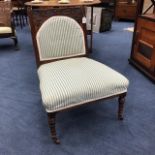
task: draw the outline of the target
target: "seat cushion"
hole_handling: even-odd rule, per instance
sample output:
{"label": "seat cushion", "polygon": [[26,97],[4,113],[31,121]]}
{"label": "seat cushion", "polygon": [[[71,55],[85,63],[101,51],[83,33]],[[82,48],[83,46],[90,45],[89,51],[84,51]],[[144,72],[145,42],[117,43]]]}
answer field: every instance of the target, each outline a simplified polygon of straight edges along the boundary
{"label": "seat cushion", "polygon": [[78,105],[83,104],[90,101],[94,101],[94,100],[108,97],[126,92],[127,92],[127,88],[129,83],[128,81],[124,76],[103,64],[88,58],[83,57],[81,58],[74,58],[63,60],[58,61],[42,65],[38,70],[38,73],[40,81],[40,89],[41,91],[43,104],[47,112],[54,112]]}
{"label": "seat cushion", "polygon": [[12,31],[11,27],[0,27],[0,34],[12,33]]}

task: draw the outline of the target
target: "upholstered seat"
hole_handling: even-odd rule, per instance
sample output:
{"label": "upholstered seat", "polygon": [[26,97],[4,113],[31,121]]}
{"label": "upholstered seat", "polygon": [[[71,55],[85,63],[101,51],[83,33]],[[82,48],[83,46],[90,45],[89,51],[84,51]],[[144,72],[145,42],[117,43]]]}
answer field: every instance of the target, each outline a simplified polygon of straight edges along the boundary
{"label": "upholstered seat", "polygon": [[11,33],[12,33],[12,31],[11,27],[0,27],[0,34]]}
{"label": "upholstered seat", "polygon": [[89,101],[93,101],[99,99],[123,93],[127,91],[128,84],[128,80],[123,76],[117,72],[110,68],[105,65],[91,59],[83,57],[84,58],[74,58],[53,62],[43,65],[38,69],[38,73],[40,81],[40,88],[42,96],[43,104],[47,112],[54,112],[71,107],[78,105],[83,104]]}

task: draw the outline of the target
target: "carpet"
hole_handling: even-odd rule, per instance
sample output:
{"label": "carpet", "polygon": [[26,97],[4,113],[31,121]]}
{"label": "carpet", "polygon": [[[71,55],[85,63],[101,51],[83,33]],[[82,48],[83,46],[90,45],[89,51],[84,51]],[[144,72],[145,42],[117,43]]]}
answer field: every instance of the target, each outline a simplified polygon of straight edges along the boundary
{"label": "carpet", "polygon": [[0,40],[0,155],[154,155],[155,149],[155,85],[146,77],[134,68],[128,63],[128,59],[130,56],[131,49],[132,33],[128,31],[124,31],[125,28],[132,27],[134,23],[126,22],[113,22],[111,31],[98,34],[94,34],[93,45],[93,52],[90,57],[107,65],[118,71],[124,75],[130,80],[130,84],[125,106],[124,121],[118,121],[116,116],[117,112],[117,99],[96,102],[95,104],[85,105],[70,111],[59,113],[57,119],[57,128],[59,137],[61,141],[61,145],[55,145],[51,139],[47,121],[47,117],[44,109],[42,105],[41,100],[38,82],[37,70],[35,61],[30,31],[28,27],[22,29],[18,28],[17,33],[19,41],[20,51],[14,51],[12,40],[4,39]]}

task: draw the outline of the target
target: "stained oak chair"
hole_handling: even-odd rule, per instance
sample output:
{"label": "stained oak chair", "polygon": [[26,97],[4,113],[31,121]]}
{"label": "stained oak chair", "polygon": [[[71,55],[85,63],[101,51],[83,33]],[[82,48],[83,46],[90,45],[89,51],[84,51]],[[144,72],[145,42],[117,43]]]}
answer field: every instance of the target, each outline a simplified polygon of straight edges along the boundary
{"label": "stained oak chair", "polygon": [[38,73],[40,84],[40,88],[42,100],[43,105],[47,113],[48,117],[48,121],[51,133],[53,139],[56,144],[61,143],[57,136],[55,127],[56,113],[65,110],[101,99],[105,99],[113,97],[119,97],[118,115],[118,119],[121,120],[123,119],[123,108],[128,86],[128,80],[124,76],[107,66],[101,63],[86,57],[86,46],[85,41],[84,32],[80,25],[73,19],[69,17],[65,16],[54,16],[46,20],[41,26],[36,35],[36,46],[37,44],[36,56],[38,64]]}
{"label": "stained oak chair", "polygon": [[18,42],[14,27],[11,17],[11,2],[7,1],[0,1],[0,38],[9,38],[13,39],[16,49],[18,49]]}

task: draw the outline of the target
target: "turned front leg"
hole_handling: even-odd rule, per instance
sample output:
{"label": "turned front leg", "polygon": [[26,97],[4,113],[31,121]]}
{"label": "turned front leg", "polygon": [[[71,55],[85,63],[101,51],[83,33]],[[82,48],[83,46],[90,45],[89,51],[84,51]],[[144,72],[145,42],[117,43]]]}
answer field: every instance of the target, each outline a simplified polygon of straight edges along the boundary
{"label": "turned front leg", "polygon": [[124,106],[126,93],[122,93],[124,94],[119,95],[118,102],[119,102],[118,111],[118,118],[119,120],[123,120],[123,116]]}
{"label": "turned front leg", "polygon": [[55,125],[56,123],[56,113],[48,113],[48,122],[50,129],[51,135],[53,140],[56,144],[60,144],[60,141],[57,136],[56,131]]}

